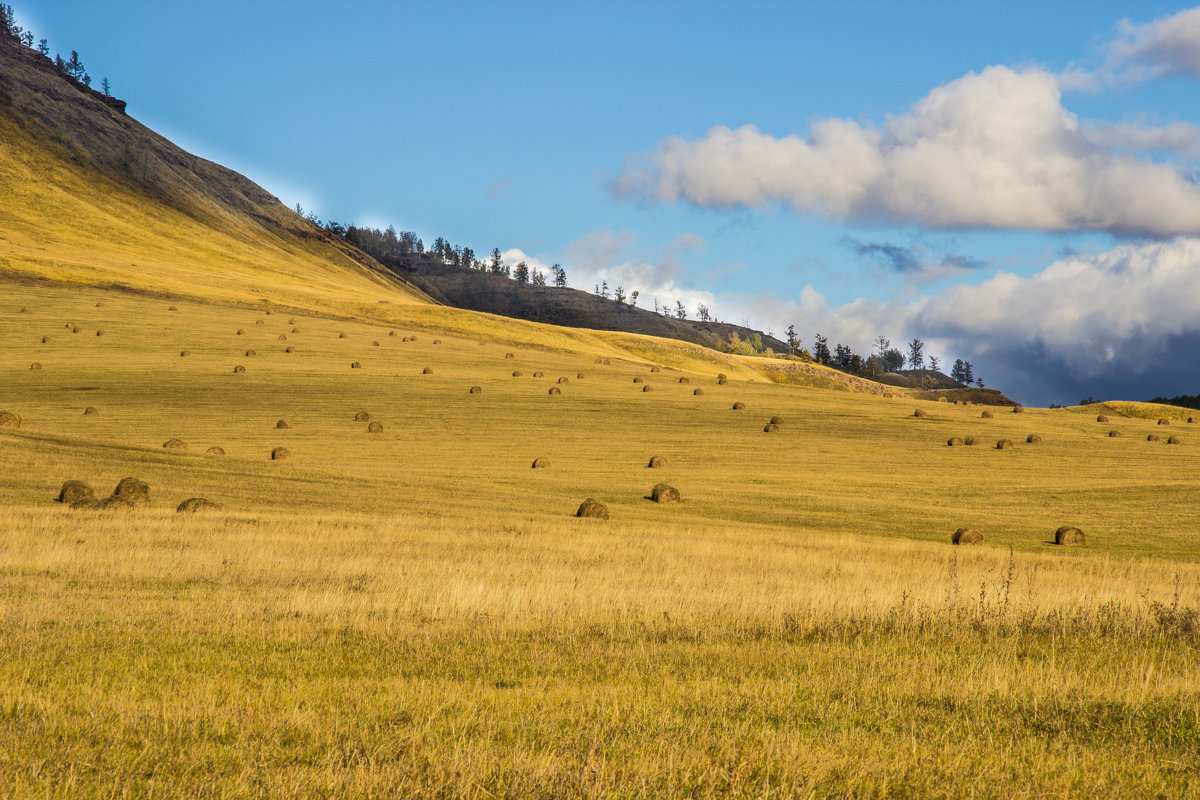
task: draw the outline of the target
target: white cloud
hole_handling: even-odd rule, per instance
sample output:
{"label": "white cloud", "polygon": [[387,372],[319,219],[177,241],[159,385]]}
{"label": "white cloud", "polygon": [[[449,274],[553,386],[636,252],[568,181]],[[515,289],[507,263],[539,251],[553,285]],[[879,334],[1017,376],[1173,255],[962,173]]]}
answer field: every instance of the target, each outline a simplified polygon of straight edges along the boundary
{"label": "white cloud", "polygon": [[1132,123],[1090,123],[1083,128],[1085,136],[1094,144],[1109,150],[1148,153],[1171,153],[1195,157],[1200,155],[1200,128],[1189,123],[1176,122],[1161,126],[1155,126]]}
{"label": "white cloud", "polygon": [[1140,24],[1124,21],[1119,25],[1120,36],[1108,46],[1110,63],[1120,71],[1120,77],[1129,80],[1143,80],[1166,75],[1182,75],[1200,78],[1200,8],[1191,8],[1148,23]]}
{"label": "white cloud", "polygon": [[1139,159],[1103,144],[1104,129],[1086,129],[1062,106],[1058,78],[1037,68],[1020,71],[997,65],[933,90],[907,113],[891,118],[881,130],[851,120],[826,119],[813,124],[809,138],[769,136],[750,124],[734,130],[716,126],[701,140],[668,137],[640,165],[633,159],[611,186],[617,195],[667,203],[683,200],[698,206],[725,208],[764,206],[779,201],[799,211],[841,221],[911,223],[939,229],[985,228],[1055,231],[1088,230],[1159,235],[1200,232],[1200,187],[1169,165]]}

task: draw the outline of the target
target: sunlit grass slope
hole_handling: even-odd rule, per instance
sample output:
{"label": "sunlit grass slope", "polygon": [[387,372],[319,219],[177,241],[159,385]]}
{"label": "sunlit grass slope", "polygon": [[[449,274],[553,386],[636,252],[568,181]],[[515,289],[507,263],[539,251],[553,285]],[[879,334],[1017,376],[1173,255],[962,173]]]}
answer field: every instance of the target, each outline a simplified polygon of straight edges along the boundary
{"label": "sunlit grass slope", "polygon": [[[393,324],[284,310],[152,298],[97,288],[4,284],[0,309],[0,407],[22,415],[21,428],[0,430],[0,764],[8,796],[555,797],[997,797],[1196,796],[1199,792],[1200,514],[1192,500],[1200,458],[1200,426],[1115,414],[1107,424],[1074,409],[993,410],[822,388],[773,384],[716,356],[637,337],[618,338],[446,311]],[[126,513],[72,511],[53,501],[63,479],[84,479],[105,495],[125,475],[151,484],[150,507]],[[190,517],[173,512],[180,501],[198,495],[225,505],[223,511]],[[1070,550],[1050,543],[1061,524],[1084,528],[1088,546]],[[659,480],[678,486],[685,502],[661,507],[646,498]],[[949,534],[967,525],[985,533],[983,548],[952,548]],[[571,516],[586,496],[608,504],[608,522]],[[186,455],[162,450],[168,437],[186,441]],[[948,437],[971,435],[976,447],[946,447]],[[1149,433],[1178,435],[1181,444],[1146,441]],[[288,447],[290,461],[270,461],[274,447]],[[384,425],[374,435],[356,411]]]}

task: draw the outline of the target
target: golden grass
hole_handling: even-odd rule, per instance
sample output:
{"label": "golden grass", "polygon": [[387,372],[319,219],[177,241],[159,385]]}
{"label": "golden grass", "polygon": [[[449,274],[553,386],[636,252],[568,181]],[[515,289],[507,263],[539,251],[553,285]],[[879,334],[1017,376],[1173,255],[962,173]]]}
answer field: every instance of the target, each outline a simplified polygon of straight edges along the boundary
{"label": "golden grass", "polygon": [[[285,313],[158,299],[91,289],[5,285],[0,313],[0,406],[22,414],[22,428],[0,432],[0,771],[13,797],[151,796],[408,797],[909,797],[1186,796],[1200,793],[1200,705],[1194,666],[1200,653],[1200,513],[1192,503],[1200,446],[1180,424],[1181,446],[1143,441],[1163,412],[1096,425],[1095,412],[1034,409],[981,421],[978,408],[771,383],[718,357],[644,338],[556,329],[416,305],[397,315],[412,327],[315,314]],[[63,479],[84,479],[105,495],[127,474],[151,484],[150,507],[130,513],[73,512],[53,502]],[[1089,545],[1066,552],[1048,542],[1063,523],[1083,528]],[[225,512],[177,516],[175,505],[197,495],[225,505]],[[680,489],[684,503],[661,507],[645,498],[664,479]],[[609,506],[609,522],[571,517],[588,495]],[[964,550],[948,543],[957,527],[979,528],[986,544]],[[985,446],[946,448],[951,435],[977,435]],[[377,435],[352,418],[361,409],[385,426]],[[540,378],[514,378],[506,352]],[[172,436],[189,443],[186,456],[161,450]],[[586,370],[552,399],[547,387]],[[761,428],[775,414],[786,420],[770,437]],[[650,455],[667,456],[669,468],[647,470]],[[290,449],[289,462],[268,460],[276,446]],[[68,320],[106,337],[67,332]],[[989,446],[1002,437],[1018,443],[1005,453]]]}

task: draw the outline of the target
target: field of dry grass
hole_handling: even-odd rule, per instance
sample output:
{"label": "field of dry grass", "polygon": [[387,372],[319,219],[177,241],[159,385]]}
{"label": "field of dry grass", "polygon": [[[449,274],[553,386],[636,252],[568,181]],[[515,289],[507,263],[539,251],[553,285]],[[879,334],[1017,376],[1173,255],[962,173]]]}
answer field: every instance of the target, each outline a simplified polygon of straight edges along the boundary
{"label": "field of dry grass", "polygon": [[[167,300],[81,287],[0,286],[0,407],[22,415],[21,428],[0,430],[0,765],[4,797],[190,796],[455,797],[1059,797],[1199,795],[1200,515],[1192,501],[1200,458],[1200,429],[1182,413],[1136,404],[981,415],[982,408],[765,382],[745,365],[662,341],[550,329],[415,304],[382,306],[387,322]],[[83,479],[105,495],[125,475],[150,483],[151,504],[135,511],[75,512],[53,501],[64,479]],[[1053,530],[1069,523],[1087,532],[1086,548],[1055,547]],[[175,505],[197,495],[225,505],[219,513],[176,515]],[[645,498],[664,479],[680,489],[684,503],[661,507]],[[586,496],[608,504],[607,522],[571,516]],[[949,537],[960,526],[984,532],[983,547],[951,547]],[[946,447],[949,436],[977,436],[977,447]],[[162,450],[169,437],[187,442],[186,455]],[[371,435],[358,410],[385,426]],[[281,445],[291,460],[268,458]]]}

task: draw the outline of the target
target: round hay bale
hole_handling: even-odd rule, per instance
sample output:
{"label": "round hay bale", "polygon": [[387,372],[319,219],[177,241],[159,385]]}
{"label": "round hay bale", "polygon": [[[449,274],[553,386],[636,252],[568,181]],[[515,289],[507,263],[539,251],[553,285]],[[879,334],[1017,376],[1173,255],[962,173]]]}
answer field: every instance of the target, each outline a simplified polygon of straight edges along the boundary
{"label": "round hay bale", "polygon": [[576,513],[576,517],[586,518],[609,519],[609,513],[607,507],[603,504],[591,498],[587,498],[579,507]]}
{"label": "round hay bale", "polygon": [[1161,441],[1161,437],[1157,434],[1152,433],[1147,436],[1147,442],[1157,442]]}
{"label": "round hay bale", "polygon": [[744,410],[746,407],[744,402],[737,401],[739,402],[734,402],[732,406],[732,410]]}
{"label": "round hay bale", "polygon": [[245,367],[241,365],[238,365],[233,368],[233,373],[245,373]]}
{"label": "round hay bale", "polygon": [[149,485],[137,478],[127,477],[120,480],[111,496],[132,505],[141,505],[150,502]]}
{"label": "round hay bale", "polygon": [[245,335],[245,330],[243,329],[239,329],[236,331],[236,335],[240,336]]}
{"label": "round hay bale", "polygon": [[1013,444],[1011,440],[1005,439],[1000,439],[996,445],[996,449],[1001,450],[1008,450],[1013,448]]}
{"label": "round hay bale", "polygon": [[82,414],[86,415],[98,415],[98,411],[94,406],[87,406]]}
{"label": "round hay bale", "polygon": [[66,329],[75,330],[77,326],[76,327],[76,323],[72,322],[68,322],[65,326]]}
{"label": "round hay bale", "polygon": [[1170,436],[1167,440],[1167,444],[1182,444],[1180,437],[1176,436]]}
{"label": "round hay bale", "polygon": [[632,379],[632,383],[639,384],[644,382],[642,378],[640,377],[635,377]]}
{"label": "round hay bale", "polygon": [[180,357],[188,357],[191,355],[189,350],[184,350],[180,352]]}
{"label": "round hay bale", "polygon": [[937,399],[937,402],[947,403],[949,402],[947,398],[943,396],[939,396]]}
{"label": "round hay bale", "polygon": [[1062,526],[1055,531],[1055,544],[1065,546],[1083,546],[1086,542],[1086,538],[1083,532],[1079,528],[1070,526]]}
{"label": "round hay bale", "polygon": [[409,342],[409,337],[406,336],[401,339],[402,343],[406,343]]}
{"label": "round hay bale", "polygon": [[93,496],[85,496],[78,499],[69,504],[69,508],[76,510],[94,510],[102,507],[102,502],[99,497]]}
{"label": "round hay bale", "polygon": [[1187,420],[1188,425],[1189,424],[1195,424],[1197,418],[1193,417],[1189,417]]}
{"label": "round hay bale", "polygon": [[41,343],[50,343],[51,341],[50,337],[46,336],[42,336]]}
{"label": "round hay bale", "polygon": [[440,339],[436,339],[431,342],[435,345],[439,345],[443,343]]}
{"label": "round hay bale", "polygon": [[429,367],[425,367],[422,371],[423,376],[424,375],[428,375],[433,374],[433,370]]}
{"label": "round hay bale", "polygon": [[542,469],[550,467],[550,463],[547,458],[543,457],[537,457],[532,463],[532,469]]}
{"label": "round hay bale", "polygon": [[661,367],[657,366],[651,366],[650,371],[652,373],[656,373],[661,372]]}
{"label": "round hay bale", "polygon": [[295,352],[295,348],[293,346],[289,346],[285,348],[284,352],[287,353],[293,353]]}
{"label": "round hay bale", "polygon": [[724,373],[718,373],[717,378],[718,381],[727,380],[727,375]]}
{"label": "round hay bale", "polygon": [[389,331],[389,336],[394,337],[397,335],[396,331],[392,330],[393,331]]}
{"label": "round hay bale", "polygon": [[986,419],[994,419],[994,414],[990,411],[986,410],[981,413],[981,418]]}
{"label": "round hay bale", "polygon": [[561,395],[561,390],[556,386],[550,388],[548,394],[553,395]]}
{"label": "round hay bale", "polygon": [[183,453],[187,452],[187,444],[182,440],[175,438],[171,438],[164,442],[162,446],[163,449],[174,453]]}
{"label": "round hay bale", "polygon": [[774,425],[780,425],[784,424],[784,419],[779,416],[774,416],[770,419],[770,423]]}
{"label": "round hay bale", "polygon": [[505,354],[504,358],[507,359],[514,359],[515,357],[516,356],[512,353],[510,352]]}
{"label": "round hay bale", "polygon": [[1109,417],[1105,415],[1100,415],[1095,419],[1099,423],[1105,423],[1109,422]]}
{"label": "round hay bale", "polygon": [[33,362],[30,366],[30,371],[37,370],[41,370],[43,365],[39,362]]}
{"label": "round hay bale", "polygon": [[294,325],[295,323],[295,319],[293,318],[289,318],[289,321],[288,319],[287,324]]}
{"label": "round hay bale", "polygon": [[0,412],[0,428],[19,428],[21,424],[21,417],[14,412],[5,410]]}
{"label": "round hay bale", "polygon": [[379,341],[375,340],[376,341],[372,341],[372,346],[378,347],[381,346]]}
{"label": "round hay bale", "polygon": [[693,395],[696,396],[700,396],[704,394],[704,393],[703,389],[699,388],[698,388],[693,391]]}
{"label": "round hay bale", "polygon": [[523,371],[519,370],[516,370],[512,372],[512,377],[523,377],[524,375]]}
{"label": "round hay bale", "polygon": [[265,321],[261,319],[257,320],[256,321],[256,325],[257,325],[261,326],[265,324]]}
{"label": "round hay bale", "polygon": [[266,315],[271,315],[273,311],[269,310],[265,310],[264,313]]}
{"label": "round hay bale", "polygon": [[291,424],[285,419],[279,419],[275,425],[275,429],[282,430],[291,429]]}
{"label": "round hay bale", "polygon": [[768,423],[763,430],[768,433],[774,432],[778,432],[778,425],[774,423]]}
{"label": "round hay bale", "polygon": [[[412,335],[409,337],[409,341],[414,342],[418,340],[418,338],[416,335]],[[486,344],[485,341],[484,343],[480,343],[482,344]],[[439,342],[441,341],[437,342],[435,343],[441,343]]]}
{"label": "round hay bale", "polygon": [[256,355],[256,351],[252,350],[246,350],[244,354],[247,357],[255,357]]}
{"label": "round hay bale", "polygon": [[583,373],[578,373],[577,376],[577,380],[581,380],[585,378],[585,374]]}
{"label": "round hay bale", "polygon": [[341,334],[340,332],[338,337],[339,339],[343,339],[347,338],[347,336],[343,331]]}
{"label": "round hay bale", "polygon": [[187,499],[180,503],[176,510],[177,513],[196,513],[223,510],[223,506],[201,497],[196,497]]}
{"label": "round hay bale", "polygon": [[472,386],[469,390],[469,394],[479,394],[482,390],[480,386]]}
{"label": "round hay bale", "polygon": [[669,466],[669,462],[665,457],[655,456],[648,461],[647,468],[664,468]]}
{"label": "round hay bale", "polygon": [[292,334],[296,334],[300,333],[300,329],[298,327],[294,327],[290,330]]}
{"label": "round hay bale", "polygon": [[281,334],[277,337],[277,341],[286,342],[287,338],[286,334]]}
{"label": "round hay bale", "polygon": [[560,377],[557,381],[558,384],[569,384],[569,379],[566,377]]}
{"label": "round hay bale", "polygon": [[947,440],[947,446],[963,446],[964,443],[962,437],[952,437]]}
{"label": "round hay bale", "polygon": [[281,447],[276,447],[271,452],[270,456],[271,460],[276,461],[288,460],[290,457],[290,453],[287,448]]}
{"label": "round hay bale", "polygon": [[1023,413],[1025,409],[1021,406],[1017,405],[1019,406],[1014,406],[1012,410],[1013,413]]}
{"label": "round hay bale", "polygon": [[681,384],[688,384],[690,383],[690,379],[686,377],[681,377],[677,380]]}
{"label": "round hay bale", "polygon": [[383,427],[381,423],[377,421],[373,421],[368,424],[367,432],[371,434],[379,433],[383,433]]}
{"label": "round hay bale", "polygon": [[1163,426],[1168,425],[1170,424],[1170,420],[1165,418],[1160,418],[1157,422],[1158,425]]}
{"label": "round hay bale", "polygon": [[658,483],[652,489],[650,499],[654,502],[662,504],[666,504],[679,503],[681,500],[679,491],[674,487],[666,483]]}
{"label": "round hay bale", "polygon": [[26,307],[21,307],[18,313],[28,313],[28,308]]}
{"label": "round hay bale", "polygon": [[369,421],[370,419],[370,414],[365,411],[360,411],[355,413],[354,417],[354,421],[358,422]]}
{"label": "round hay bale", "polygon": [[177,311],[177,307],[173,305],[168,307],[168,311]]}
{"label": "round hay bale", "polygon": [[918,418],[927,416],[927,412],[922,409],[916,409],[913,414],[913,416]]}
{"label": "round hay bale", "polygon": [[217,446],[207,448],[205,455],[208,456],[225,456],[225,450],[221,447]]}
{"label": "round hay bale", "polygon": [[964,438],[963,442],[965,446],[974,446],[978,443],[976,437],[972,436],[968,436]]}
{"label": "round hay bale", "polygon": [[1113,430],[1108,433],[1109,438],[1119,438],[1123,435],[1119,430]]}
{"label": "round hay bale", "polygon": [[351,363],[350,368],[353,369],[361,369],[361,363],[356,361]]}
{"label": "round hay bale", "polygon": [[653,391],[653,387],[649,385],[644,385],[641,391],[644,393],[648,393]]}
{"label": "round hay bale", "polygon": [[983,542],[983,535],[977,529],[963,528],[959,528],[952,536],[952,544],[957,545],[981,545]]}
{"label": "round hay bale", "polygon": [[101,337],[105,335],[105,331],[102,329],[98,330],[97,330],[95,335],[98,337]]}
{"label": "round hay bale", "polygon": [[58,498],[58,502],[69,505],[84,497],[95,497],[94,489],[89,485],[81,481],[75,480],[67,480],[62,484]]}
{"label": "round hay bale", "polygon": [[540,378],[544,377],[544,373],[540,371],[535,371],[532,375],[532,377],[536,378]]}
{"label": "round hay bale", "polygon": [[1027,443],[1031,444],[1042,443],[1042,437],[1036,433],[1032,433],[1027,436],[1026,441]]}

